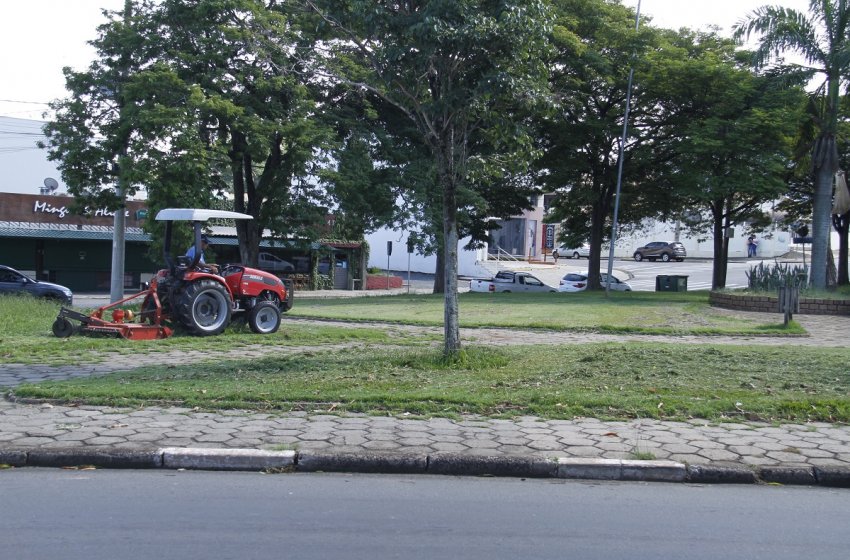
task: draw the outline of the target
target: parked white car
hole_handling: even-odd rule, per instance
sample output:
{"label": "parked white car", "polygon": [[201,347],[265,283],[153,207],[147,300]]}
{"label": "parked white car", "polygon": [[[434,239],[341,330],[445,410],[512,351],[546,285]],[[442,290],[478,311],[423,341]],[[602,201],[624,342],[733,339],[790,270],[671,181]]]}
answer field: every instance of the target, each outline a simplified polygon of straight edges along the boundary
{"label": "parked white car", "polygon": [[275,272],[293,272],[295,268],[293,264],[278,257],[270,253],[264,252],[260,252],[258,256],[258,268],[268,271]]}
{"label": "parked white car", "polygon": [[[586,290],[588,273],[586,272],[567,273],[560,281],[559,286],[559,292],[578,292]],[[613,291],[632,291],[632,287],[626,282],[618,279],[612,275],[610,289]],[[607,273],[601,273],[601,277],[600,281],[603,288],[606,286],[608,277]]]}
{"label": "parked white car", "polygon": [[582,257],[585,258],[589,258],[589,246],[586,245],[578,248],[571,248],[565,245],[560,245],[558,248],[552,251],[552,255],[555,260],[562,258],[570,258],[577,259]]}

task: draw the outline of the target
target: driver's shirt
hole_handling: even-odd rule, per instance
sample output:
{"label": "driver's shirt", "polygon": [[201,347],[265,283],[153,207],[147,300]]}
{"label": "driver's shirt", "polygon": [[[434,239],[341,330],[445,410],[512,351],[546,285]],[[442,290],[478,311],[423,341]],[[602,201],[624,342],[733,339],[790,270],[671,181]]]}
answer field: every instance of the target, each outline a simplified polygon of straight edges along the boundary
{"label": "driver's shirt", "polygon": [[[187,257],[192,260],[194,260],[195,252],[195,247],[193,244],[188,250],[185,255]],[[199,264],[205,264],[205,261],[203,252],[201,252],[200,261],[199,259]]]}

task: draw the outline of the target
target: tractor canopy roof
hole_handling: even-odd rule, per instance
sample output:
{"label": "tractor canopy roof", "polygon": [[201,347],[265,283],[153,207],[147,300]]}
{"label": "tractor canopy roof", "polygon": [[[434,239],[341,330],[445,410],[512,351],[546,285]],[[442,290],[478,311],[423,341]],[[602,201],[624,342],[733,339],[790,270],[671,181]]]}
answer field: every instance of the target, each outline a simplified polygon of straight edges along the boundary
{"label": "tractor canopy roof", "polygon": [[167,208],[159,211],[156,216],[156,221],[206,221],[213,218],[236,219],[253,219],[252,215],[229,211],[206,209],[172,208]]}

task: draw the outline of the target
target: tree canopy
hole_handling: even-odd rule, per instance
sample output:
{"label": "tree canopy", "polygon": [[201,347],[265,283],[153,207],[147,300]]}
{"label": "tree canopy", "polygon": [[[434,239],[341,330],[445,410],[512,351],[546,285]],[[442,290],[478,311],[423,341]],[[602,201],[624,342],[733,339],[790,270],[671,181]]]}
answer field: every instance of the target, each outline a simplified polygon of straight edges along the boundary
{"label": "tree canopy", "polygon": [[61,161],[60,170],[74,195],[106,198],[115,162],[128,171],[129,195],[144,185],[152,209],[177,205],[212,206],[216,198],[230,201],[234,210],[255,216],[252,221],[236,223],[243,263],[256,263],[261,234],[266,228],[281,237],[293,234],[311,235],[310,228],[324,219],[326,200],[310,179],[310,164],[328,134],[316,116],[317,108],[304,62],[310,42],[303,39],[296,12],[285,12],[275,1],[247,0],[136,1],[131,18],[113,17],[93,43],[99,54],[87,72],[65,71],[72,96],[54,103],[57,116],[46,128],[51,157]]}
{"label": "tree canopy", "polygon": [[677,82],[688,86],[670,91],[678,96],[685,118],[679,126],[681,136],[676,148],[677,155],[672,162],[674,167],[675,195],[683,209],[681,220],[691,234],[702,235],[710,231],[714,243],[713,288],[725,288],[729,228],[740,225],[754,233],[773,222],[763,211],[764,206],[783,197],[788,191],[786,172],[792,161],[793,138],[799,126],[807,97],[801,85],[776,74],[756,75],[748,66],[748,53],[737,52],[731,40],[719,38],[712,33],[695,36],[698,51]]}

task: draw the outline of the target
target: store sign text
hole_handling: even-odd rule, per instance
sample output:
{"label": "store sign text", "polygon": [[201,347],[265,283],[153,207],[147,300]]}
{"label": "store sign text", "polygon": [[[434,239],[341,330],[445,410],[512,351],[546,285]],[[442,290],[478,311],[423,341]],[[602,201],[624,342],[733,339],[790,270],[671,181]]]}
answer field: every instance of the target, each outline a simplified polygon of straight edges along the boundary
{"label": "store sign text", "polygon": [[[33,213],[44,213],[58,216],[59,220],[65,218],[71,211],[65,206],[57,207],[45,202],[39,201],[37,200],[34,205]],[[84,212],[86,216],[98,218],[99,217],[114,217],[115,212],[105,208],[101,208],[94,211],[87,207]],[[129,217],[130,213],[129,210],[125,210],[125,217]]]}

